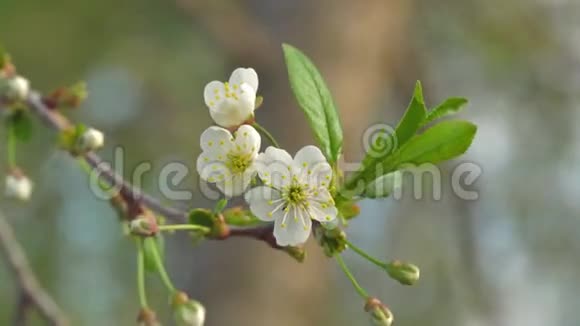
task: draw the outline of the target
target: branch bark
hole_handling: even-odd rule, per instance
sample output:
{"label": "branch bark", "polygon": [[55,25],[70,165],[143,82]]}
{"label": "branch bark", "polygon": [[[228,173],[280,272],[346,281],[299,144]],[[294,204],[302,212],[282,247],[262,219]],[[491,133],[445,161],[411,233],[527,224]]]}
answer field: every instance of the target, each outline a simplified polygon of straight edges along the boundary
{"label": "branch bark", "polygon": [[1,211],[0,214],[0,251],[5,255],[7,263],[15,277],[17,283],[19,287],[20,294],[16,308],[13,325],[24,325],[26,322],[27,313],[32,307],[36,308],[42,317],[46,320],[48,324],[56,326],[65,326],[69,325],[67,318],[48,293],[44,291],[30,267],[24,251],[14,235],[14,231]]}
{"label": "branch bark", "polygon": [[273,225],[267,225],[263,226],[249,228],[231,228],[230,231],[229,236],[245,237],[250,238],[256,239],[264,242],[274,249],[281,249],[285,248],[278,245],[275,238],[273,234]]}

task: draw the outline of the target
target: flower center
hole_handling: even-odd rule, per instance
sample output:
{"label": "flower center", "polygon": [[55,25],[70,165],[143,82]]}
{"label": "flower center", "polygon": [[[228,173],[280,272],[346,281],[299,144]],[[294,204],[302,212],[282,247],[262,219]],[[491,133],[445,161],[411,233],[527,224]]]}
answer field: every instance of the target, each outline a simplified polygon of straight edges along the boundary
{"label": "flower center", "polygon": [[228,159],[226,165],[231,172],[235,174],[243,173],[250,166],[252,162],[251,155],[249,154],[235,154],[231,153],[227,155]]}
{"label": "flower center", "polygon": [[286,199],[289,205],[293,204],[295,205],[299,205],[303,204],[306,200],[307,199],[307,195],[305,191],[305,187],[301,185],[297,184],[293,184],[288,188],[286,196]]}

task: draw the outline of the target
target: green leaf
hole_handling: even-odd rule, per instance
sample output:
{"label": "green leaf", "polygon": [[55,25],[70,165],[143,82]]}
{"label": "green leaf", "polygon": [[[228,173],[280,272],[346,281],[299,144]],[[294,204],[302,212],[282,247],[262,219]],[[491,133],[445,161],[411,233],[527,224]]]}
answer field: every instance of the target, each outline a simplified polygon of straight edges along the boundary
{"label": "green leaf", "polygon": [[23,142],[27,142],[31,139],[32,135],[33,127],[32,120],[28,112],[22,110],[18,110],[13,113],[8,117],[7,122],[9,124],[14,128],[14,132],[17,140]]}
{"label": "green leaf", "polygon": [[397,145],[400,147],[404,145],[407,141],[413,137],[419,128],[420,128],[427,116],[427,111],[422,92],[422,87],[420,81],[417,80],[413,96],[404,115],[400,121],[395,131]]}
{"label": "green leaf", "polygon": [[[477,127],[471,122],[456,120],[442,122],[432,127],[423,133],[414,137],[398,151],[382,164],[382,173],[385,174],[396,170],[404,164],[410,164],[419,165],[425,163],[430,163],[435,164],[444,161],[452,159],[464,153],[470,146],[476,133]],[[368,181],[373,181],[378,176],[370,172],[364,179]]]}
{"label": "green leaf", "polygon": [[394,132],[388,129],[381,131],[376,135],[369,135],[377,138],[371,143],[371,148],[367,148],[367,153],[363,160],[363,170],[358,173],[352,180],[349,180],[348,188],[352,188],[355,182],[363,175],[368,172],[363,171],[368,167],[373,170],[397,150],[413,137],[423,124],[427,116],[427,111],[424,100],[420,81],[417,81],[412,98],[404,114]]}
{"label": "green leaf", "polygon": [[149,272],[154,273],[158,271],[157,266],[154,257],[155,257],[152,251],[156,249],[159,254],[161,261],[163,261],[165,256],[165,244],[163,236],[161,234],[157,234],[155,237],[145,238],[143,242],[143,246],[145,262],[145,269]]}
{"label": "green leaf", "polygon": [[282,44],[289,76],[290,84],[296,99],[299,105],[305,114],[323,153],[331,163],[336,162],[342,150],[343,138],[342,130],[337,110],[334,104],[331,94],[322,77],[310,59],[299,50],[288,44]]}
{"label": "green leaf", "polygon": [[432,110],[428,115],[424,123],[425,124],[429,123],[446,116],[458,113],[463,109],[468,102],[468,99],[456,97],[452,97],[447,99]]}
{"label": "green leaf", "polygon": [[378,177],[367,185],[364,193],[364,197],[369,198],[382,198],[390,196],[394,191],[402,187],[402,174],[400,171],[396,171]]}

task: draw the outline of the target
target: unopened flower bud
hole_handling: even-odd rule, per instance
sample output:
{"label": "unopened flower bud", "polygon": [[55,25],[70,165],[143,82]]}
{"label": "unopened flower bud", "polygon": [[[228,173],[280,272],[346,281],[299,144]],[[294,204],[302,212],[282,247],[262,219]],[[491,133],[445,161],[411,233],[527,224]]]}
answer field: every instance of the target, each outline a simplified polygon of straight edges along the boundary
{"label": "unopened flower bud", "polygon": [[10,174],[6,176],[5,185],[5,195],[9,198],[16,199],[22,201],[26,201],[30,199],[32,192],[33,188],[33,184],[31,180],[26,177],[25,175],[18,171],[15,171]]}
{"label": "unopened flower bud", "polygon": [[101,148],[104,144],[104,135],[101,131],[91,128],[89,128],[81,134],[78,139],[78,151],[83,152],[87,152],[96,150]]}
{"label": "unopened flower bud", "polygon": [[393,314],[392,313],[387,306],[382,303],[379,299],[371,297],[367,299],[365,306],[365,311],[367,311],[370,315],[373,325],[378,326],[391,326],[394,320]]}
{"label": "unopened flower bud", "polygon": [[138,216],[130,222],[129,226],[130,232],[134,235],[142,236],[144,237],[148,237],[156,235],[159,229],[156,221],[154,217],[149,214],[144,214]]}
{"label": "unopened flower bud", "polygon": [[385,268],[390,277],[396,280],[404,285],[413,285],[419,280],[420,276],[420,272],[419,268],[415,265],[395,260],[387,264]]}
{"label": "unopened flower bud", "polygon": [[158,321],[155,313],[152,309],[142,308],[139,312],[137,319],[137,322],[138,326],[161,326],[161,325]]}
{"label": "unopened flower bud", "polygon": [[173,297],[173,302],[174,318],[177,326],[203,326],[205,321],[206,310],[202,304],[198,301],[189,299],[187,295],[183,292],[179,292]]}
{"label": "unopened flower bud", "polygon": [[21,76],[14,76],[5,80],[0,91],[0,96],[9,101],[21,101],[25,99],[29,92],[29,81]]}

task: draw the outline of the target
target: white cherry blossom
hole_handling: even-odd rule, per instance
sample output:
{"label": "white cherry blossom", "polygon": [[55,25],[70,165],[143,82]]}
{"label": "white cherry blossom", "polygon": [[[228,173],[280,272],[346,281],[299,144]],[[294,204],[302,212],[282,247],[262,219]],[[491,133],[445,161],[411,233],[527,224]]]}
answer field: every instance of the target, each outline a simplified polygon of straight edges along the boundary
{"label": "white cherry blossom", "polygon": [[256,162],[261,143],[261,138],[258,132],[250,125],[241,125],[234,134],[224,128],[213,126],[207,129],[202,133],[200,141],[201,147],[203,151],[198,158],[197,163],[197,170],[202,179],[210,183],[215,183],[218,188],[228,197],[232,197],[240,195],[246,190],[257,173]]}
{"label": "white cherry blossom", "polygon": [[212,81],[205,86],[204,93],[204,100],[209,109],[210,114],[215,123],[226,128],[232,128],[242,124],[252,117],[255,109],[256,95],[258,88],[258,77],[256,71],[251,68],[238,68],[233,71],[228,82]]}
{"label": "white cherry blossom", "polygon": [[245,197],[253,214],[261,220],[274,222],[274,235],[279,246],[295,246],[306,242],[311,232],[312,220],[326,223],[334,221],[337,216],[337,210],[329,189],[332,179],[332,170],[321,151],[316,146],[306,146],[297,152],[293,159],[286,151],[269,146],[258,158],[259,175],[265,185],[254,188],[247,192]]}

